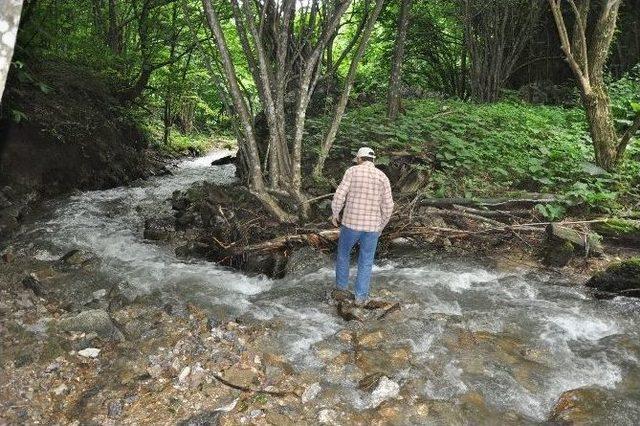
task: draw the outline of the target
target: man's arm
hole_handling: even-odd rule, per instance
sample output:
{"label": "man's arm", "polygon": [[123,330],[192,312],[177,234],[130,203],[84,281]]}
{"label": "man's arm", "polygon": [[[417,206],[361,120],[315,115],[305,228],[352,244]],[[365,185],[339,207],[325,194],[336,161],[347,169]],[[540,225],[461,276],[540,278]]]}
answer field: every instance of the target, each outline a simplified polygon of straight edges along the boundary
{"label": "man's arm", "polygon": [[332,217],[334,224],[336,223],[344,206],[346,199],[346,197],[349,191],[351,182],[351,168],[345,172],[341,182],[335,192],[333,198],[331,206],[332,210]]}
{"label": "man's arm", "polygon": [[382,195],[381,206],[381,223],[379,227],[379,233],[385,228],[389,221],[392,214],[394,205],[390,183],[388,178],[385,175],[384,182],[384,186]]}

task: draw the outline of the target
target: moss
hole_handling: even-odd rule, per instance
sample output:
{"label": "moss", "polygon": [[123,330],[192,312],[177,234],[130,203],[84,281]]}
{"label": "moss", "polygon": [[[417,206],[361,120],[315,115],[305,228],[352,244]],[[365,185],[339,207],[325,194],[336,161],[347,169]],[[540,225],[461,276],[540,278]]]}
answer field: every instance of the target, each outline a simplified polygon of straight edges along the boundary
{"label": "moss", "polygon": [[545,264],[550,265],[548,266],[562,267],[566,266],[573,257],[575,252],[574,246],[569,240],[565,240],[554,244],[548,243],[545,253]]}
{"label": "moss", "polygon": [[614,235],[623,235],[633,233],[640,233],[640,221],[623,219],[616,218],[612,218],[604,222],[596,224],[593,227],[595,231],[604,236]]}
{"label": "moss", "polygon": [[589,287],[598,289],[606,292],[617,293],[640,288],[640,257],[636,257],[624,261],[611,264],[606,270],[597,273],[585,284]]}

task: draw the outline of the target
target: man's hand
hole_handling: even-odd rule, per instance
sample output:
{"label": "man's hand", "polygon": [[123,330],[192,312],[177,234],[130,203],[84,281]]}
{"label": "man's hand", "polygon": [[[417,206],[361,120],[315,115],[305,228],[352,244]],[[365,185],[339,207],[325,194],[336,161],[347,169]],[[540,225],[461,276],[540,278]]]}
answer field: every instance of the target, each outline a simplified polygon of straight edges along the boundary
{"label": "man's hand", "polygon": [[335,228],[339,227],[339,222],[337,218],[333,216],[331,218],[331,222]]}

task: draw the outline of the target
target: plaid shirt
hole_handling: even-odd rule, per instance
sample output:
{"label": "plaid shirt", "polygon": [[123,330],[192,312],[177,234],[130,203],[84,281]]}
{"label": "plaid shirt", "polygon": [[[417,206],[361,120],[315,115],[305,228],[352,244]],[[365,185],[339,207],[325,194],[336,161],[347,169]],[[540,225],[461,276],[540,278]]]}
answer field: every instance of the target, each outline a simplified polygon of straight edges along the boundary
{"label": "plaid shirt", "polygon": [[391,216],[393,208],[393,201],[389,179],[381,170],[377,169],[373,163],[365,160],[362,164],[350,167],[345,173],[343,178],[334,195],[332,203],[332,209],[333,217],[338,218],[344,206],[344,211],[341,223],[345,226],[358,231],[375,232],[381,232],[388,222]]}

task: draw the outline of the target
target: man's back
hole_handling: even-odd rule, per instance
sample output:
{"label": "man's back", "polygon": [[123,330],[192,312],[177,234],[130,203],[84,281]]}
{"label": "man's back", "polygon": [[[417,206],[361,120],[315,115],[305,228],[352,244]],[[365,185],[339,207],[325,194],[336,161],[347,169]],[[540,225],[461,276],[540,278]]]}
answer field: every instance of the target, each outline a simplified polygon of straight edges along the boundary
{"label": "man's back", "polygon": [[387,176],[370,161],[366,161],[361,164],[351,167],[346,171],[342,181],[335,194],[332,205],[333,213],[336,218],[344,205],[344,212],[342,218],[342,224],[354,230],[380,233],[389,220],[393,207],[390,184]]}

